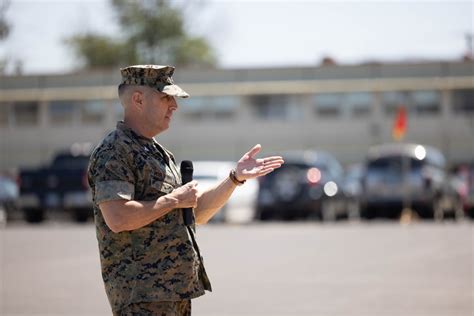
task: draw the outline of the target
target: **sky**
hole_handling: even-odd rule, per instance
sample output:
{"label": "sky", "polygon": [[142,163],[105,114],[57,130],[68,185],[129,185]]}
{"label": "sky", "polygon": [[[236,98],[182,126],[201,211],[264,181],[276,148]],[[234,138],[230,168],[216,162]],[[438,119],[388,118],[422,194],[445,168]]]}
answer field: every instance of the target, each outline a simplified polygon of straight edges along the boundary
{"label": "sky", "polygon": [[[371,1],[315,1],[289,0],[283,1],[201,0],[185,7],[186,25],[188,32],[206,37],[216,52],[221,68],[231,68],[303,66],[318,65],[323,57],[329,56],[341,64],[354,64],[371,61],[391,62],[429,60],[447,60],[460,59],[467,50],[465,33],[474,33],[474,1]],[[0,57],[7,57],[10,63],[6,71],[12,71],[15,62],[21,61],[24,74],[71,72],[81,67],[69,47],[64,44],[65,39],[76,33],[90,31],[120,37],[120,29],[108,0],[10,0],[7,18],[13,28],[8,39],[0,44]],[[175,5],[181,5],[180,1],[175,1]]]}

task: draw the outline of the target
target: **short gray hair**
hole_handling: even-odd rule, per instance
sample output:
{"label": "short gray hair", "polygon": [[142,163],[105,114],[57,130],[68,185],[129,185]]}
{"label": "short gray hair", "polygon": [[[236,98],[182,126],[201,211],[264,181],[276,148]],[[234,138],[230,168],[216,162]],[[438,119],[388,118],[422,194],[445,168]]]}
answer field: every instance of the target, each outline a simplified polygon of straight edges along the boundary
{"label": "short gray hair", "polygon": [[119,98],[121,101],[122,105],[126,106],[126,103],[131,96],[133,92],[138,91],[142,93],[147,97],[148,97],[152,89],[151,87],[138,85],[120,84],[118,87],[118,92]]}

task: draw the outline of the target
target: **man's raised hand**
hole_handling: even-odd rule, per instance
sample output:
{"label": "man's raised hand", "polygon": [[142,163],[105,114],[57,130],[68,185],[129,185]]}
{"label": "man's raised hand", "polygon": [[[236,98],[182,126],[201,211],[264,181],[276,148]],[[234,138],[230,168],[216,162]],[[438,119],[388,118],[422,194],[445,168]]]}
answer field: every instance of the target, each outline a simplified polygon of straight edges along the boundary
{"label": "man's raised hand", "polygon": [[236,168],[236,176],[239,181],[256,178],[267,174],[280,167],[284,162],[283,158],[280,156],[273,156],[261,158],[256,159],[255,156],[259,153],[261,149],[261,145],[257,144],[245,154],[242,157],[238,162]]}

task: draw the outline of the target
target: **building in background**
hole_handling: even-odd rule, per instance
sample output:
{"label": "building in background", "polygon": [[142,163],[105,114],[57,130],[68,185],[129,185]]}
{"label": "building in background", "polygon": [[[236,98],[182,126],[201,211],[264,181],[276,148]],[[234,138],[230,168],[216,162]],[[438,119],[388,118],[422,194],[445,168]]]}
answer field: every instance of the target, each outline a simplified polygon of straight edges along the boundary
{"label": "building in background", "polygon": [[[427,144],[440,148],[452,164],[474,160],[474,61],[394,64],[372,64],[352,66],[327,65],[318,67],[217,70],[177,70],[175,80],[193,97],[179,100],[179,109],[174,117],[170,130],[160,135],[158,141],[174,152],[178,159],[211,159],[234,160],[256,143],[261,143],[266,154],[298,149],[321,149],[333,153],[342,163],[347,164],[363,160],[369,146],[392,141],[392,126],[399,106],[405,106],[407,113],[407,125],[404,141]],[[123,111],[117,96],[117,87],[121,74],[117,71],[34,76],[0,77],[0,169],[9,169],[27,166],[37,166],[48,162],[56,152],[70,147],[75,143],[90,143],[94,145],[121,119]]]}

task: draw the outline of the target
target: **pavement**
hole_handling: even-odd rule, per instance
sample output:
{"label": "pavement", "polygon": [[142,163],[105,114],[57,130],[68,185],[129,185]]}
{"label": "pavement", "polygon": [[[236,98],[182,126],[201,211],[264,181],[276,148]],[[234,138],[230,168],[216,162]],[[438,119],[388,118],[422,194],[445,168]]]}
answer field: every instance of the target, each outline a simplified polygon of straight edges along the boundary
{"label": "pavement", "polygon": [[[364,223],[356,221],[333,223],[285,223],[253,224],[240,226],[214,224],[198,227],[198,239],[214,291],[193,301],[193,316],[238,316],[242,315],[269,316],[287,315],[382,316],[472,316],[474,312],[474,221],[459,222],[413,222],[403,225],[394,221]],[[101,278],[95,229],[91,222],[83,225],[61,222],[49,222],[39,225],[13,223],[0,230],[0,315],[85,315],[90,316],[111,315]]]}

